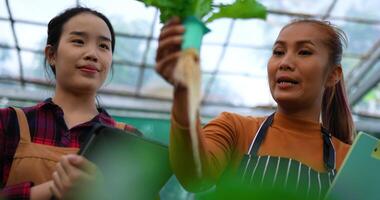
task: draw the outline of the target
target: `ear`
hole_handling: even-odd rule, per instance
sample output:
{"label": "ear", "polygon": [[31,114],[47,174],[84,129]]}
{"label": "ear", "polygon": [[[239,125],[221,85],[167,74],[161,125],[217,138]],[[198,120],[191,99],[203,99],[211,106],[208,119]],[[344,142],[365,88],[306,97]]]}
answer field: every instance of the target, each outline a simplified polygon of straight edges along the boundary
{"label": "ear", "polygon": [[343,74],[341,65],[337,65],[339,66],[335,66],[329,73],[325,84],[325,87],[332,87],[336,84],[341,80],[342,80],[342,78]]}
{"label": "ear", "polygon": [[54,49],[52,45],[46,45],[44,52],[45,54],[46,59],[50,66],[55,66],[55,59],[56,61],[55,57],[56,59],[55,54],[56,56]]}

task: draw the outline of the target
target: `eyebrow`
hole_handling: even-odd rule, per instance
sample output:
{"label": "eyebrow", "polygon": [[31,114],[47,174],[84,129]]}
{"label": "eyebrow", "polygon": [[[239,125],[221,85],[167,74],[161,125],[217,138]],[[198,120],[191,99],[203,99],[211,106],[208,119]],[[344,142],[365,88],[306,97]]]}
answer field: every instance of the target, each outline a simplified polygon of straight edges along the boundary
{"label": "eyebrow", "polygon": [[[75,35],[85,37],[88,35],[87,33],[79,31],[74,31],[70,32],[70,35]],[[102,35],[101,35],[97,37],[101,39],[100,40],[111,42],[112,41],[109,37]]]}
{"label": "eyebrow", "polygon": [[[314,46],[316,46],[316,44],[310,40],[299,40],[301,41],[296,41],[296,45],[299,46],[305,44],[310,44]],[[277,40],[274,44],[273,46],[277,45],[277,44],[281,45],[285,45],[286,43],[286,42],[281,40]]]}

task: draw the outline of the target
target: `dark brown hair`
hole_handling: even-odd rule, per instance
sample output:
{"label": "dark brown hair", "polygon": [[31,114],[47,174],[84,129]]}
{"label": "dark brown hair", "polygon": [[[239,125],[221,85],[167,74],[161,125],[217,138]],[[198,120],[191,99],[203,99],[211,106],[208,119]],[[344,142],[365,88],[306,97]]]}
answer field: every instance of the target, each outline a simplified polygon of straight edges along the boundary
{"label": "dark brown hair", "polygon": [[[355,133],[355,129],[349,104],[345,88],[343,76],[334,86],[325,88],[323,96],[321,113],[323,126],[335,137],[346,143],[351,144]],[[331,71],[335,67],[340,67],[343,53],[343,45],[347,46],[347,38],[345,33],[341,30],[327,21],[322,21],[311,19],[298,19],[293,21],[284,27],[285,28],[292,25],[302,23],[306,23],[314,25],[320,28],[326,35],[326,36],[323,42],[329,50],[329,64],[330,68],[326,71]]]}

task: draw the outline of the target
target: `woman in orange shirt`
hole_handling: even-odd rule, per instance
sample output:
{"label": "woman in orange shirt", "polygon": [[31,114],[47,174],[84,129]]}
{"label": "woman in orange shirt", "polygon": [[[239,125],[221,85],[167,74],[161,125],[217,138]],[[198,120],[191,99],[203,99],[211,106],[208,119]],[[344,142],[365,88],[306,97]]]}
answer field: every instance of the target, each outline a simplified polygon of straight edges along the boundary
{"label": "woman in orange shirt", "polygon": [[354,127],[345,91],[341,62],[342,56],[342,45],[346,40],[344,32],[328,23],[315,20],[299,20],[291,22],[282,29],[273,47],[273,53],[269,60],[267,69],[270,91],[278,106],[275,113],[267,117],[242,116],[237,114],[225,112],[214,119],[202,128],[198,125],[198,132],[203,174],[198,178],[196,174],[189,131],[189,123],[187,111],[187,88],[176,81],[173,76],[173,71],[179,54],[184,28],[178,19],[173,19],[163,27],[160,35],[156,69],[161,76],[174,86],[174,98],[172,112],[170,143],[170,159],[175,174],[183,186],[190,191],[198,191],[206,189],[213,185],[219,186],[226,175],[233,175],[254,188],[263,185],[278,186],[285,189],[291,188],[304,197],[322,197],[329,187],[336,172],[340,167],[353,139]]}

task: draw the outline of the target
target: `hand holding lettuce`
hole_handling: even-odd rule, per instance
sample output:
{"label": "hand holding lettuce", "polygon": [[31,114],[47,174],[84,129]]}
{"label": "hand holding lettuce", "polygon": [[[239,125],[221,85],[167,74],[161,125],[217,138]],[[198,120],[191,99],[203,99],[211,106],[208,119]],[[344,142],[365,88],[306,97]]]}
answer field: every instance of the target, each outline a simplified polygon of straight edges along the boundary
{"label": "hand holding lettuce", "polygon": [[214,5],[212,0],[137,0],[144,3],[148,6],[152,6],[158,8],[161,14],[160,19],[162,23],[166,23],[170,19],[175,16],[180,18],[185,28],[181,49],[181,54],[174,70],[174,79],[178,82],[187,87],[188,93],[188,113],[190,133],[194,160],[198,177],[202,175],[201,161],[199,151],[197,130],[196,132],[197,114],[201,98],[201,76],[199,52],[203,36],[210,31],[205,24],[221,18],[246,19],[255,18],[266,19],[266,8],[254,0],[237,0],[233,3],[228,5]]}

